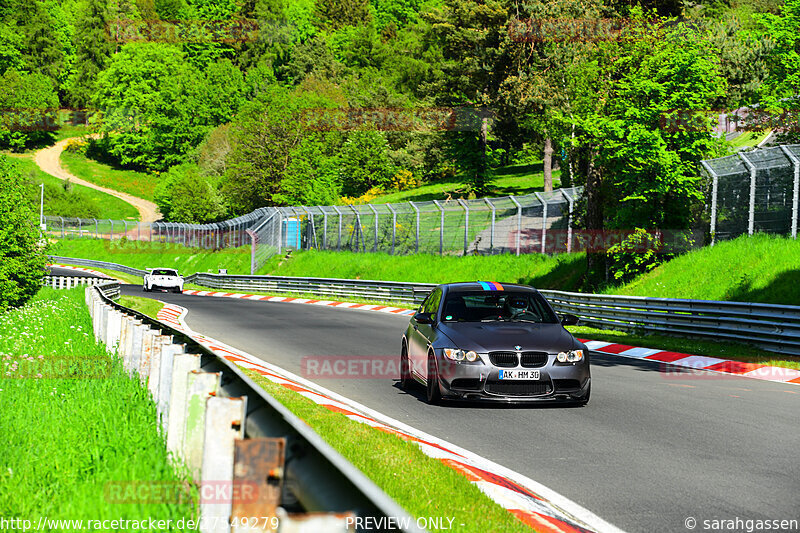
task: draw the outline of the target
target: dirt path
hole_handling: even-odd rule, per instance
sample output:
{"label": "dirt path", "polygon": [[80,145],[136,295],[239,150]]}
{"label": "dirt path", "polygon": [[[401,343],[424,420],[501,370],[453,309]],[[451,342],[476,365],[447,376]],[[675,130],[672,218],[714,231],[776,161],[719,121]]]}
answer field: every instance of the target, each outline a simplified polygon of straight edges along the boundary
{"label": "dirt path", "polygon": [[116,197],[136,207],[139,212],[141,222],[153,222],[161,218],[157,205],[152,202],[131,195],[126,193],[106,188],[81,179],[71,174],[62,167],[60,161],[60,156],[66,145],[71,139],[65,139],[50,147],[37,151],[34,156],[34,161],[46,173],[63,180],[68,180],[72,183],[86,186],[96,190],[101,191]]}

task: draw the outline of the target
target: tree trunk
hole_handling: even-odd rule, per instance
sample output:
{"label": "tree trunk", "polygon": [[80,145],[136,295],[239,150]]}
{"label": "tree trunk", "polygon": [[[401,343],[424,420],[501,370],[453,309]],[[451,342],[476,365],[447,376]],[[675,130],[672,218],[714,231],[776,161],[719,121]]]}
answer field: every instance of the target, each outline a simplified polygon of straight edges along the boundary
{"label": "tree trunk", "polygon": [[481,125],[479,135],[479,162],[476,174],[476,185],[481,193],[485,187],[487,179],[487,171],[488,167],[487,162],[487,147],[488,125],[488,117],[484,116],[481,120]]}
{"label": "tree trunk", "polygon": [[602,191],[602,170],[596,166],[595,161],[597,154],[593,147],[590,147],[587,156],[586,184],[585,191],[587,202],[586,227],[588,234],[586,239],[587,245],[587,279],[590,289],[595,289],[608,279],[606,270],[607,260],[603,237],[604,221],[604,201]]}
{"label": "tree trunk", "polygon": [[544,140],[543,163],[544,186],[543,191],[548,192],[553,190],[552,169],[553,152],[552,139],[548,134]]}

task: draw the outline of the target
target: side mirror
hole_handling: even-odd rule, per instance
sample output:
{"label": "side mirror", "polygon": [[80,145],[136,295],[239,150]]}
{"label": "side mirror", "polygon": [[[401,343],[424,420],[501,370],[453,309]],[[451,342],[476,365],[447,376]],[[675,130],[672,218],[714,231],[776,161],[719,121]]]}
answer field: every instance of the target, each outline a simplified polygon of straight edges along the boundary
{"label": "side mirror", "polygon": [[561,325],[563,326],[567,326],[576,325],[579,323],[579,319],[577,316],[570,314],[563,314],[561,320]]}
{"label": "side mirror", "polygon": [[433,319],[430,313],[416,313],[413,318],[419,324],[433,324]]}

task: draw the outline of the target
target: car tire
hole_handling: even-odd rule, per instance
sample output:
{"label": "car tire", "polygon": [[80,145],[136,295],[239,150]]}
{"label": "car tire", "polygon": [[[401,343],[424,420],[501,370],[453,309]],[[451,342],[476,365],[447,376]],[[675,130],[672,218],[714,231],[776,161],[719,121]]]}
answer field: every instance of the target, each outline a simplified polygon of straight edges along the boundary
{"label": "car tire", "polygon": [[400,359],[400,386],[403,390],[407,390],[411,387],[412,383],[412,379],[410,371],[410,365],[409,361],[407,348],[404,342],[403,344]]}
{"label": "car tire", "polygon": [[438,372],[434,356],[431,352],[428,356],[428,372],[426,392],[427,392],[427,402],[432,405],[436,405],[440,403],[441,397],[441,393],[439,387]]}
{"label": "car tire", "polygon": [[146,286],[143,286],[143,292],[150,292]]}

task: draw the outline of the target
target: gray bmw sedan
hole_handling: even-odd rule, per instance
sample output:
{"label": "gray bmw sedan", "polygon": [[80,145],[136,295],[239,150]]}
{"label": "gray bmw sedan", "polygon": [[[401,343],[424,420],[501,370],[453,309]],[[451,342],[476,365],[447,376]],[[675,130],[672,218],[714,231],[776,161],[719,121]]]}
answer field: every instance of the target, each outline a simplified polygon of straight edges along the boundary
{"label": "gray bmw sedan", "polygon": [[584,405],[589,401],[591,384],[588,349],[563,327],[579,322],[574,315],[563,315],[560,319],[543,296],[532,287],[491,282],[476,282],[438,285],[428,296],[411,319],[402,340],[401,363],[401,387],[408,388],[416,381],[426,387],[428,403],[436,403],[443,398],[452,399],[509,402],[558,401]]}

